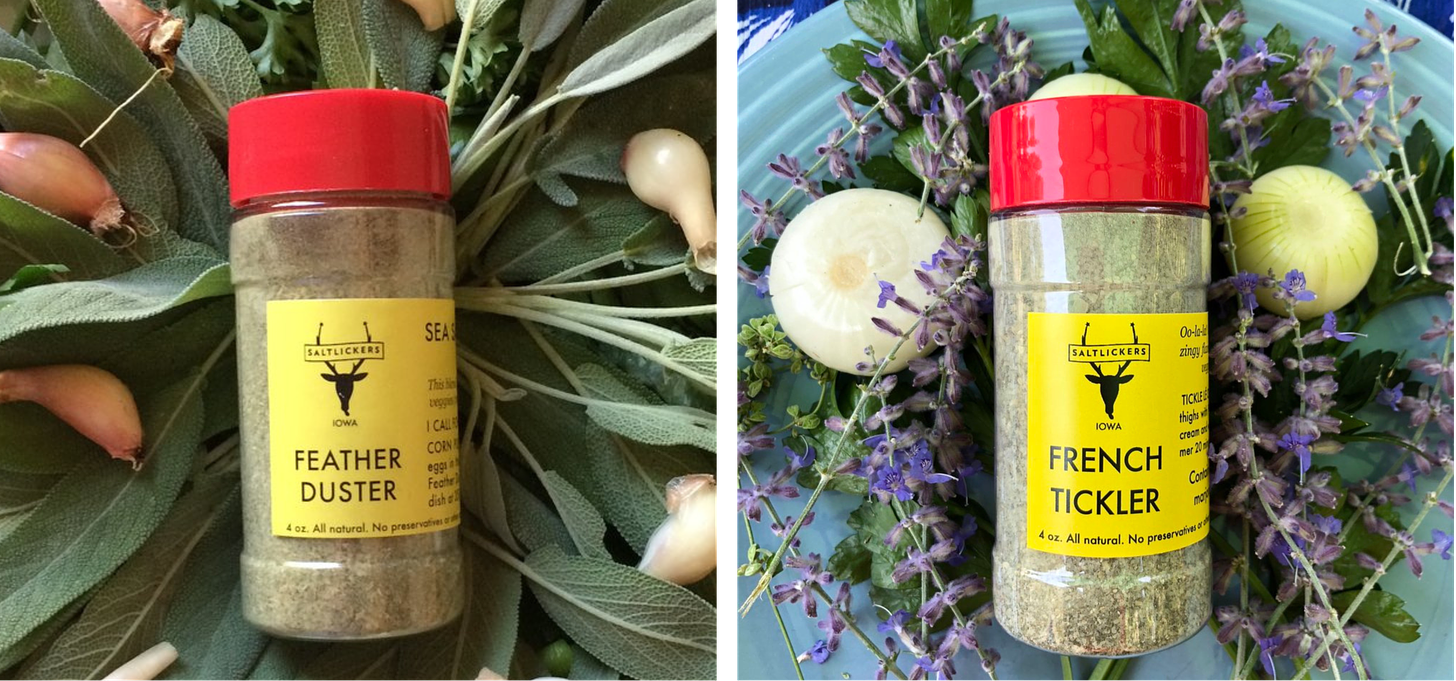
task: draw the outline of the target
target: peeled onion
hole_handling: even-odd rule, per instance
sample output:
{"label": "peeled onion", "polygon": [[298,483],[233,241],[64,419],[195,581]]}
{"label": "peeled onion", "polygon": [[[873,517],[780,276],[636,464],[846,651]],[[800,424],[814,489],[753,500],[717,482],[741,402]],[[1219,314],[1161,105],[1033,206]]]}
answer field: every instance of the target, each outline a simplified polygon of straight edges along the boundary
{"label": "peeled onion", "polygon": [[[902,331],[909,331],[916,317],[891,303],[879,309],[880,280],[893,284],[897,293],[921,309],[931,301],[913,273],[939,249],[949,233],[943,222],[930,210],[919,216],[919,201],[905,195],[880,189],[858,188],[835,192],[811,204],[789,223],[773,252],[770,265],[769,290],[773,307],[784,333],[808,356],[838,371],[866,375],[874,371],[859,371],[855,365],[868,359],[864,348],[872,347],[876,361],[886,358],[898,339],[877,328],[871,321],[875,316],[886,320]],[[900,371],[911,359],[926,355],[932,348],[918,349],[913,340],[905,342],[886,365],[886,372]]]}
{"label": "peeled onion", "polygon": [[1046,84],[1034,92],[1028,99],[1032,100],[1085,95],[1139,95],[1137,91],[1123,82],[1100,74],[1078,73],[1060,77]]}
{"label": "peeled onion", "polygon": [[680,131],[662,128],[639,132],[628,141],[621,158],[621,167],[632,191],[646,205],[665,211],[681,226],[693,254],[695,267],[708,274],[716,274],[716,216],[713,202],[711,166],[704,150],[693,138]]}
{"label": "peeled onion", "polygon": [[[1345,179],[1327,169],[1311,166],[1288,166],[1274,170],[1252,182],[1251,193],[1239,197],[1233,208],[1247,211],[1232,221],[1232,233],[1239,269],[1280,278],[1295,268],[1305,275],[1307,288],[1316,294],[1316,300],[1298,303],[1294,313],[1301,319],[1308,319],[1345,306],[1364,288],[1375,266],[1378,249],[1377,229],[1369,208]],[[1257,298],[1265,308],[1278,314],[1285,314],[1285,303],[1274,298],[1272,289],[1260,289]]]}

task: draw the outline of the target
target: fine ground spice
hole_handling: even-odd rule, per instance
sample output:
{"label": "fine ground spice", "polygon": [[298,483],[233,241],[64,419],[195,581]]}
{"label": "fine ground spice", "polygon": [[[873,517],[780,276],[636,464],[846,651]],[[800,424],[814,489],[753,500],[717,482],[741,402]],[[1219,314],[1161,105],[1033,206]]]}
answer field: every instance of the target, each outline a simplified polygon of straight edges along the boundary
{"label": "fine ground spice", "polygon": [[243,567],[245,617],[260,628],[286,637],[334,640],[376,638],[428,630],[454,619],[461,610],[461,558],[456,529],[381,538],[340,539],[275,536],[272,529],[267,311],[268,301],[355,298],[450,299],[453,274],[453,218],[431,202],[397,199],[371,206],[368,197],[330,198],[330,202],[243,216],[233,224],[231,249],[237,296],[238,352],[242,427],[245,540]]}
{"label": "fine ground spice", "polygon": [[[1030,313],[1176,313],[1205,312],[1205,291],[1210,277],[1210,226],[1202,211],[1105,208],[1030,210],[1000,216],[992,221],[989,237],[989,260],[994,290],[997,398],[997,531],[994,558],[994,590],[997,621],[1012,635],[1034,646],[1063,654],[1108,657],[1147,653],[1179,642],[1197,632],[1210,612],[1210,550],[1206,539],[1169,552],[1126,558],[1078,557],[1028,548],[1028,464],[1035,459],[1028,450],[1028,320]],[[1057,404],[1040,404],[1035,407],[1057,413]]]}

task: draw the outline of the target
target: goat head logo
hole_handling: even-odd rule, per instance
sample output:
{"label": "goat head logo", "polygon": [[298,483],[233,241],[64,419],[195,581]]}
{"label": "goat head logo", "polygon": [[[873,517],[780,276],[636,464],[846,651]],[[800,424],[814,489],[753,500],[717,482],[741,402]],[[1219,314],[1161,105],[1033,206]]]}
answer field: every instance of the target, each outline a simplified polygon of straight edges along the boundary
{"label": "goat head logo", "polygon": [[[1114,419],[1114,407],[1122,387],[1134,379],[1134,375],[1127,372],[1134,361],[1150,361],[1150,348],[1148,344],[1139,344],[1135,324],[1130,324],[1132,337],[1131,343],[1088,345],[1089,322],[1084,327],[1080,345],[1074,345],[1069,347],[1069,361],[1089,364],[1092,372],[1084,377],[1098,387],[1105,413],[1109,419]],[[1103,364],[1118,364],[1116,372],[1104,371]]]}
{"label": "goat head logo", "polygon": [[[323,363],[328,369],[328,373],[320,373],[320,377],[333,385],[341,410],[345,416],[350,416],[350,405],[356,385],[368,377],[369,373],[360,371],[366,361],[383,359],[383,343],[373,341],[367,322],[363,322],[365,341],[325,344],[322,340],[324,323],[320,323],[314,344],[305,346],[306,361]],[[336,364],[351,361],[352,365],[347,372],[341,372]]]}

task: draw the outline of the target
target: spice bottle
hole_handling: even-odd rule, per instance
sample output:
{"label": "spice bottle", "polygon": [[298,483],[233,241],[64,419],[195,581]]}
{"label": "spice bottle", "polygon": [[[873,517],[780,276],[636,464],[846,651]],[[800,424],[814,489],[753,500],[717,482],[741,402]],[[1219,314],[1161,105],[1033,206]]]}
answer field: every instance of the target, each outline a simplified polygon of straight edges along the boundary
{"label": "spice bottle", "polygon": [[1200,630],[1210,613],[1208,375],[1206,294],[1211,264],[1205,112],[1197,106],[1167,99],[1131,96],[1086,96],[1037,100],[1002,108],[991,116],[991,215],[988,253],[995,305],[997,535],[994,550],[994,606],[997,619],[1016,639],[1059,654],[1111,657],[1144,654],[1178,643]]}
{"label": "spice bottle", "polygon": [[229,167],[234,218],[229,246],[236,300],[245,543],[242,559],[243,609],[247,620],[271,634],[298,639],[351,640],[399,636],[439,627],[459,615],[462,591],[454,324],[453,213],[446,202],[450,187],[446,109],[440,100],[423,94],[379,90],[324,90],[259,98],[236,105],[229,114]]}

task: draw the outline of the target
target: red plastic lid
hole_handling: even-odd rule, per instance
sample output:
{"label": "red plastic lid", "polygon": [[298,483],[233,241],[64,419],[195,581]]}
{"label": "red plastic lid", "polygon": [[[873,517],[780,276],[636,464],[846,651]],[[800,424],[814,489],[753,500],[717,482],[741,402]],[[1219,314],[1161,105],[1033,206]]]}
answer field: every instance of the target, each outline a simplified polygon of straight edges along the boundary
{"label": "red plastic lid", "polygon": [[235,208],[257,197],[298,192],[331,191],[403,191],[430,194],[445,200],[450,194],[448,115],[443,100],[420,93],[373,89],[336,89],[289,93],[253,99],[238,104],[229,110],[229,174],[231,203]]}
{"label": "red plastic lid", "polygon": [[1206,114],[1202,108],[1182,101],[1144,96],[1093,95],[1036,100],[1011,105],[995,111],[990,118],[990,191],[992,211],[1018,207],[1108,203],[1119,204],[1178,204],[1207,208],[1209,198]]}

